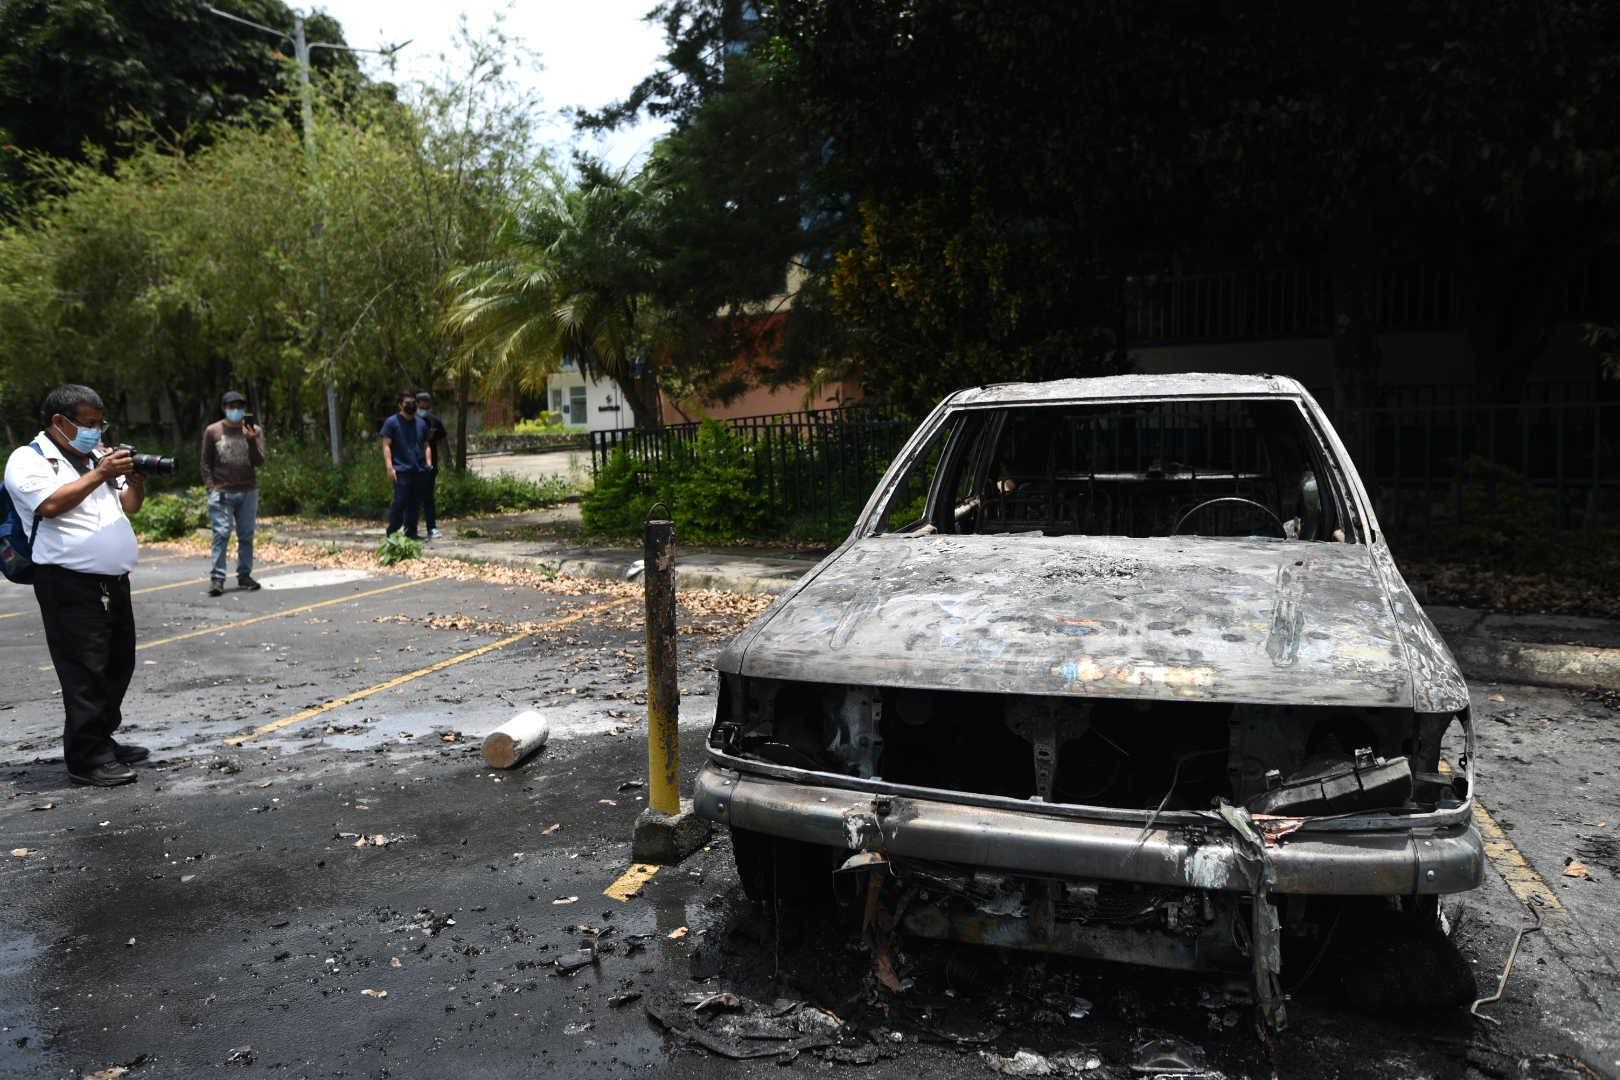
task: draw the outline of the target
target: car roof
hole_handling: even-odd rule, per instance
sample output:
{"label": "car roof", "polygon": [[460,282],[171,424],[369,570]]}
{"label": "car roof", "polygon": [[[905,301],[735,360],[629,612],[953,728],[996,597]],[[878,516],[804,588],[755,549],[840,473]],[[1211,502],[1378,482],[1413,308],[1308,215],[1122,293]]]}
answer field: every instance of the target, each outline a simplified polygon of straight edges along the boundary
{"label": "car roof", "polygon": [[1309,394],[1299,382],[1289,377],[1264,374],[1179,373],[1175,374],[1131,374],[1034,382],[1014,382],[991,384],[960,391],[948,398],[946,403],[953,406],[997,404],[1040,403],[1093,400],[1119,400],[1222,396],[1279,396],[1309,398]]}

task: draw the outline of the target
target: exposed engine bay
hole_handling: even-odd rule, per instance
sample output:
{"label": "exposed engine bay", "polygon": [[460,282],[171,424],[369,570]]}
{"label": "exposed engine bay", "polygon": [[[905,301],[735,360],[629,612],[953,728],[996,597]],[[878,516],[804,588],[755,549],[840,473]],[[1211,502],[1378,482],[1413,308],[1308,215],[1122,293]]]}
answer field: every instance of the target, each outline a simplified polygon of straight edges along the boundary
{"label": "exposed engine bay", "polygon": [[1449,727],[1466,719],[1459,714],[1420,714],[1401,709],[1235,704],[1201,701],[1140,701],[827,685],[729,676],[723,680],[721,712],[712,738],[716,749],[744,759],[913,787],[1042,802],[1151,811],[1210,810],[1221,799],[1257,814],[1298,817],[1374,812],[1417,813],[1461,805],[1467,793],[1457,777],[1440,773],[1441,744]]}

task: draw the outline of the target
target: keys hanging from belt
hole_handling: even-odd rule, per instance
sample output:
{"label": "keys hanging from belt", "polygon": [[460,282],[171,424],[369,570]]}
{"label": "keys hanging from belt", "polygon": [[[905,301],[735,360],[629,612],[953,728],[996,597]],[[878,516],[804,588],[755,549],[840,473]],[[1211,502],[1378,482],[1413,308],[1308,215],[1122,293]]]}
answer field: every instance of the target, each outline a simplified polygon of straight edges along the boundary
{"label": "keys hanging from belt", "polygon": [[100,583],[101,594],[100,598],[104,611],[110,613],[111,599],[108,587],[105,583]]}

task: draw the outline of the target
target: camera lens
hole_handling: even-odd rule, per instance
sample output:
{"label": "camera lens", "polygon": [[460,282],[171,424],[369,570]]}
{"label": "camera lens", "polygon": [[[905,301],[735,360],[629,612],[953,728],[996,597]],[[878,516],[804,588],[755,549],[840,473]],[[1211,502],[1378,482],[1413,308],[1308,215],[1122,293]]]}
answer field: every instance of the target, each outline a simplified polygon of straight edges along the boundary
{"label": "camera lens", "polygon": [[169,475],[175,472],[175,460],[152,454],[135,454],[133,472],[145,475]]}

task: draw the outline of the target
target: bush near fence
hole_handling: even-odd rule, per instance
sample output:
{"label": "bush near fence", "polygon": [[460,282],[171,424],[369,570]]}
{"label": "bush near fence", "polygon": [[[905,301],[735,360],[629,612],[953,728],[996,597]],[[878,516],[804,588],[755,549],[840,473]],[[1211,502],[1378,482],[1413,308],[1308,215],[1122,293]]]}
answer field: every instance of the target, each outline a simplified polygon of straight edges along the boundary
{"label": "bush near fence", "polygon": [[[259,472],[260,514],[295,514],[307,516],[342,516],[377,520],[385,517],[394,492],[379,451],[369,448],[346,458],[341,467],[334,467],[321,447],[272,451],[268,462]],[[571,493],[566,482],[555,479],[540,483],[510,476],[485,477],[471,472],[441,471],[436,485],[436,506],[441,519],[480,513],[530,509],[559,504]]]}
{"label": "bush near fence", "polygon": [[914,426],[910,420],[852,409],[701,423],[653,430],[593,432],[593,460],[597,468],[595,487],[582,501],[582,520],[587,532],[630,539],[640,535],[648,509],[661,501],[676,518],[682,539],[708,542],[742,539],[838,540],[848,533],[874,486]]}

